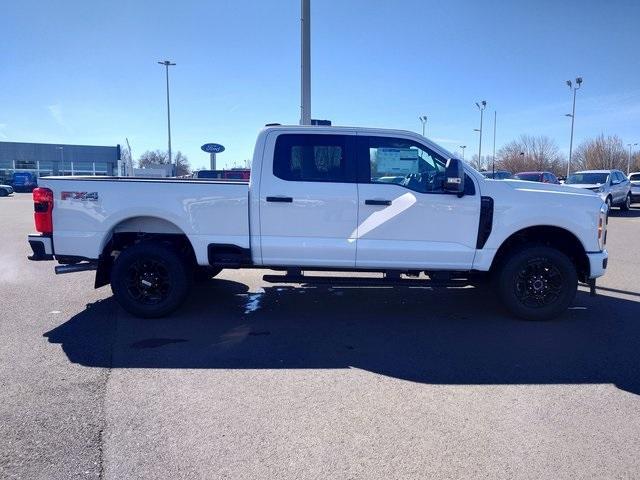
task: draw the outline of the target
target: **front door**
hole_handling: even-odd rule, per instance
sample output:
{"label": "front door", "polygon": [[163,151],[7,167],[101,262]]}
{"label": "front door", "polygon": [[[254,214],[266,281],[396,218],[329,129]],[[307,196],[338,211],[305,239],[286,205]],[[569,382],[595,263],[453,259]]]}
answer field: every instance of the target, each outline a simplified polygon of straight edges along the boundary
{"label": "front door", "polygon": [[273,149],[273,165],[267,156],[262,170],[260,188],[260,240],[263,265],[282,266],[320,266],[353,268],[355,264],[356,249],[355,232],[357,224],[357,203],[356,166],[354,148],[355,134],[345,134],[340,135],[317,133],[309,134],[293,133],[277,135]]}
{"label": "front door", "polygon": [[471,269],[475,255],[480,209],[480,196],[470,176],[466,177],[466,194],[462,197],[442,191],[446,159],[422,144],[409,139],[390,137],[358,136],[359,174],[359,204],[356,265],[363,268],[432,269]]}

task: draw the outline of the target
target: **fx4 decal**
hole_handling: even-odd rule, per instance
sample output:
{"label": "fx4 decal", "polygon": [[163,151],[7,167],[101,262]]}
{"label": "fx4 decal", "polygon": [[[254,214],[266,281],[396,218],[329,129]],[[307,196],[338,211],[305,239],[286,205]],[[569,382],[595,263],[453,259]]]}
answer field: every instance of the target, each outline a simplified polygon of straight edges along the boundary
{"label": "fx4 decal", "polygon": [[76,192],[62,191],[61,194],[61,200],[70,200],[91,201],[98,201],[98,192]]}

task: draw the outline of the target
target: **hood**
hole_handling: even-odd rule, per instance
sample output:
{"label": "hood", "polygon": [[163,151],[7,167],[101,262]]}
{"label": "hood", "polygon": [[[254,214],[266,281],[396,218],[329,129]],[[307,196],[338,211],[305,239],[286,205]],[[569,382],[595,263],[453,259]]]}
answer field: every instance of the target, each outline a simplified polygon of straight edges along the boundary
{"label": "hood", "polygon": [[596,192],[588,189],[588,187],[579,189],[571,188],[566,188],[569,186],[537,182],[509,179],[499,182],[502,184],[507,185],[515,190],[526,192],[535,192],[556,193],[564,195],[579,197],[589,196],[588,197],[598,196]]}

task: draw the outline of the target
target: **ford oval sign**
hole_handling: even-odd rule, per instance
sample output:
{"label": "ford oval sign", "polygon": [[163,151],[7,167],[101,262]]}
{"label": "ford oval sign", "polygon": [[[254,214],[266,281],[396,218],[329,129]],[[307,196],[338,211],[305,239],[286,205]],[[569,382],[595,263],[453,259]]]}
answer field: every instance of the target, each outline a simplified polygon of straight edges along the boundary
{"label": "ford oval sign", "polygon": [[219,144],[213,143],[208,143],[201,146],[202,150],[208,153],[220,153],[224,152],[225,148],[225,147]]}

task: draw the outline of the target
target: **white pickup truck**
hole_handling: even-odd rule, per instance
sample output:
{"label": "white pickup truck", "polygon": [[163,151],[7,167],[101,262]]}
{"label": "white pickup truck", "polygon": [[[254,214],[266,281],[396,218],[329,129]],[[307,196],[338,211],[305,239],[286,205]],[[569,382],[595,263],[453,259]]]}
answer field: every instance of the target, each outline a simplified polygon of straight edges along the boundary
{"label": "white pickup truck", "polygon": [[[573,301],[579,281],[589,283],[594,291],[596,278],[604,274],[607,264],[606,237],[607,207],[595,193],[535,182],[490,180],[426,138],[408,131],[365,128],[275,125],[261,130],[256,141],[249,183],[201,180],[92,177],[42,177],[34,194],[36,230],[41,233],[29,235],[34,260],[58,260],[57,273],[96,269],[96,288],[110,283],[114,296],[124,309],[137,316],[158,317],[172,312],[185,300],[194,276],[213,276],[224,268],[262,268],[286,271],[284,275],[265,275],[265,281],[284,283],[354,283],[433,286],[490,284],[513,314],[526,319],[550,319],[562,313]],[[372,272],[368,275],[333,277],[303,274],[312,271]]]}

